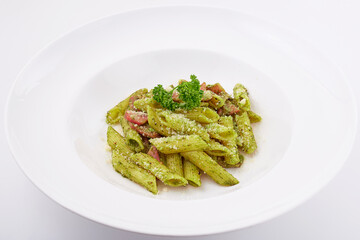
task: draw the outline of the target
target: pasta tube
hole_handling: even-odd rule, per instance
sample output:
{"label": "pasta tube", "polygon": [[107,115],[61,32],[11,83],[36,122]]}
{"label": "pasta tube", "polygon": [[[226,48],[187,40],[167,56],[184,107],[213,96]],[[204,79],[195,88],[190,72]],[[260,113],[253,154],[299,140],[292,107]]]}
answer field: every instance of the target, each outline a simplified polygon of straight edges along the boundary
{"label": "pasta tube", "polygon": [[176,132],[172,129],[168,127],[165,125],[157,114],[154,108],[153,108],[149,106],[147,108],[148,117],[148,121],[149,125],[159,133],[162,135],[166,136],[170,136],[176,134]]}
{"label": "pasta tube", "polygon": [[119,119],[121,125],[125,136],[126,142],[135,152],[139,152],[143,150],[144,148],[144,147],[141,136],[140,135],[138,132],[131,128],[127,120],[122,116],[120,116]]}
{"label": "pasta tube", "polygon": [[155,194],[158,192],[156,182],[156,178],[151,174],[145,170],[138,166],[130,160],[130,157],[133,153],[129,146],[126,144],[125,140],[113,127],[109,126],[107,132],[107,142],[112,149],[113,149],[112,154],[112,162],[113,168],[123,176],[127,178],[132,181],[141,185],[151,192]]}
{"label": "pasta tube", "polygon": [[115,170],[120,173],[123,177],[127,178],[132,181],[142,186],[154,194],[158,193],[156,182],[156,178],[150,173],[144,169],[140,167],[134,163],[129,159],[129,156],[123,154],[117,149],[112,151],[112,164]]}
{"label": "pasta tube", "polygon": [[233,128],[223,126],[217,123],[210,123],[210,124],[203,125],[207,131],[212,138],[217,139],[221,141],[226,140],[230,140],[236,136],[236,133]]}
{"label": "pasta tube", "polygon": [[247,112],[249,118],[251,123],[261,122],[260,121],[262,120],[261,116],[250,110],[250,111]]}
{"label": "pasta tube", "polygon": [[127,98],[119,103],[107,112],[106,121],[109,124],[114,124],[118,122],[119,122],[119,117],[124,115],[127,108],[128,108],[129,102],[130,97],[137,95],[141,95],[147,93],[148,91],[146,88],[138,90],[132,94]]}
{"label": "pasta tube", "polygon": [[241,84],[236,84],[234,88],[233,89],[234,99],[239,108],[244,111],[250,111],[250,107],[251,107],[247,89]]}
{"label": "pasta tube", "polygon": [[215,161],[212,158],[202,151],[192,151],[190,152],[182,152],[181,155],[182,156],[187,160],[191,162],[206,173],[208,175],[217,183],[224,186],[230,186],[235,185],[239,183],[240,182],[223,168]]}
{"label": "pasta tube", "polygon": [[177,135],[177,136],[149,139],[150,143],[154,145],[159,151],[166,154],[177,153],[188,151],[203,150],[207,148],[208,144],[204,141],[197,135]]}
{"label": "pasta tube", "polygon": [[120,152],[126,155],[130,155],[133,154],[133,150],[127,145],[125,140],[124,137],[119,134],[113,127],[109,126],[107,132],[107,142],[109,146],[113,149],[117,149],[121,151]]}
{"label": "pasta tube", "polygon": [[186,179],[171,171],[163,164],[158,161],[154,158],[147,154],[143,153],[137,153],[133,155],[132,154],[131,158],[135,163],[139,165],[146,170],[150,172],[154,175],[165,184],[173,187],[184,186],[188,183]]}
{"label": "pasta tube", "polygon": [[208,144],[208,148],[205,149],[205,152],[210,155],[217,156],[225,156],[230,154],[230,150],[225,146],[218,142],[212,139]]}
{"label": "pasta tube", "polygon": [[200,105],[200,107],[208,107],[209,105],[209,103],[207,102],[201,102]]}
{"label": "pasta tube", "polygon": [[199,168],[189,161],[188,160],[184,160],[183,164],[184,170],[184,176],[186,180],[187,180],[189,184],[195,187],[197,187],[201,186],[200,172]]}
{"label": "pasta tube", "polygon": [[239,154],[239,156],[241,159],[242,160],[238,163],[233,165],[228,164],[224,161],[224,157],[216,156],[211,156],[218,164],[224,168],[239,168],[242,164],[244,160],[244,156]]}
{"label": "pasta tube", "polygon": [[246,111],[240,115],[236,115],[235,117],[235,121],[237,126],[236,128],[240,137],[241,137],[241,150],[249,154],[253,153],[256,150],[257,146],[254,134],[253,133],[252,128],[250,124],[250,120]]}
{"label": "pasta tube", "polygon": [[225,100],[221,97],[218,95],[214,93],[213,92],[212,97],[209,101],[209,105],[214,108],[216,109],[220,108],[225,104]]}
{"label": "pasta tube", "polygon": [[219,115],[213,110],[207,107],[198,107],[188,111],[181,110],[180,112],[182,113],[188,118],[192,120],[194,120],[201,123],[213,123],[218,121],[219,119]]}
{"label": "pasta tube", "polygon": [[147,107],[150,106],[154,108],[161,108],[161,105],[151,98],[143,98],[135,101],[134,104],[135,108],[141,111],[146,112],[147,112]]}
{"label": "pasta tube", "polygon": [[[227,140],[223,140],[222,143],[229,149],[230,153],[230,154],[224,157],[224,160],[227,164],[232,165],[238,164],[244,158],[240,158],[239,156],[238,149],[236,142],[236,137],[237,137],[236,133],[233,137]],[[225,116],[220,118],[219,123],[220,124],[224,126],[228,127],[232,129],[234,128],[233,119],[231,116]]]}
{"label": "pasta tube", "polygon": [[206,130],[198,123],[185,117],[183,114],[180,114],[172,113],[168,111],[164,111],[159,114],[159,115],[165,125],[170,128],[173,129],[180,134],[184,134],[188,135],[195,134],[200,136],[203,140],[207,142],[210,141],[210,137]]}
{"label": "pasta tube", "polygon": [[166,155],[166,166],[172,171],[180,176],[184,177],[183,166],[183,162],[181,156],[177,153],[173,153],[175,154],[170,154]]}

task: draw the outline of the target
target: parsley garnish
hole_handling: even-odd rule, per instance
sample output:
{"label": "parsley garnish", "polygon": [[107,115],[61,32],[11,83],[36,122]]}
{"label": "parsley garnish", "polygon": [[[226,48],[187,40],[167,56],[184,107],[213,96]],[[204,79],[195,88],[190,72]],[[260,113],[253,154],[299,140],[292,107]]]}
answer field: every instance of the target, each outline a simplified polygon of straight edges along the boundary
{"label": "parsley garnish", "polygon": [[[157,85],[153,90],[153,99],[158,102],[159,102],[161,106],[165,108],[173,111],[178,108],[182,108],[188,110],[190,110],[196,107],[200,106],[202,96],[203,92],[200,88],[200,83],[195,75],[190,76],[191,82],[183,82],[169,92],[164,89],[162,85]],[[175,89],[179,92],[179,97],[182,102],[179,103],[172,100],[172,95]]]}

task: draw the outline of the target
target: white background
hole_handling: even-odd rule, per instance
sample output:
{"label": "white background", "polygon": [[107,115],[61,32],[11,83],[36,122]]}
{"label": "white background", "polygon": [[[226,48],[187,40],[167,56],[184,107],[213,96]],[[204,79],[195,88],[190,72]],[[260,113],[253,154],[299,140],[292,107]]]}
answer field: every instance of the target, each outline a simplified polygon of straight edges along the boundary
{"label": "white background", "polygon": [[[229,7],[267,20],[291,30],[314,45],[340,66],[350,81],[356,95],[360,95],[360,0],[300,0],[296,1],[286,0],[264,0],[242,1],[229,0],[217,1],[184,0],[180,1],[170,0],[131,0],[126,1],[116,0],[64,0],[60,1],[42,0],[0,0],[0,126],[4,126],[3,119],[4,108],[9,89],[17,74],[30,57],[46,44],[61,35],[81,25],[100,17],[128,10],[149,6],[191,4]],[[88,239],[169,239],[165,237],[157,237],[128,232],[111,228],[83,218],[61,207],[38,190],[23,174],[12,157],[7,145],[3,127],[0,127],[0,239],[8,240],[13,239]],[[193,239],[274,239],[281,240],[328,239],[360,239],[360,151],[359,147],[360,139],[358,134],[352,153],[340,173],[321,191],[310,200],[296,209],[268,222],[246,229],[218,235],[198,237]]]}

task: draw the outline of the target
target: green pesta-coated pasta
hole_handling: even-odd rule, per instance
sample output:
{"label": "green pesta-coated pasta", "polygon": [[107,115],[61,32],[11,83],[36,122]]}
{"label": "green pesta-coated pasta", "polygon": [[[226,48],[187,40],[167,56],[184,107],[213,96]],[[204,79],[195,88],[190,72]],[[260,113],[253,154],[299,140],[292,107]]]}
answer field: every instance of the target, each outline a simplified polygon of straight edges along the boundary
{"label": "green pesta-coated pasta", "polygon": [[253,123],[260,122],[262,119],[262,117],[254,112],[250,110],[250,111],[247,112],[249,118],[251,123]]}
{"label": "green pesta-coated pasta", "polygon": [[134,105],[136,109],[141,110],[139,111],[147,112],[147,107],[150,106],[153,108],[161,108],[161,105],[158,103],[152,98],[141,98],[143,99],[139,99],[135,101],[134,100]]}
{"label": "green pesta-coated pasta", "polygon": [[166,154],[177,153],[189,151],[203,150],[207,148],[209,146],[208,145],[200,136],[196,135],[176,135],[176,136],[157,138],[150,139],[151,144],[153,144],[157,149],[159,151]]}
{"label": "green pesta-coated pasta", "polygon": [[236,127],[238,134],[241,138],[241,144],[240,148],[246,153],[250,154],[254,152],[257,148],[257,144],[250,124],[250,120],[246,111],[240,115],[236,115],[235,117]]}
{"label": "green pesta-coated pasta", "polygon": [[232,98],[227,92],[224,91],[217,94],[225,101],[225,102],[229,100],[229,99],[233,99]]}
{"label": "green pesta-coated pasta", "polygon": [[197,122],[202,123],[214,123],[218,121],[219,120],[219,116],[216,111],[213,110],[207,107],[197,107],[189,111],[183,111],[185,110],[176,111],[183,114],[184,114],[186,118],[197,121]]}
{"label": "green pesta-coated pasta", "polygon": [[108,111],[106,117],[106,122],[109,124],[114,124],[120,121],[118,117],[122,115],[121,113],[122,109],[126,109],[129,103],[129,98],[131,97],[129,97],[124,100]]}
{"label": "green pesta-coated pasta", "polygon": [[168,127],[163,123],[161,118],[158,115],[155,109],[149,106],[147,107],[148,121],[149,125],[154,129],[160,134],[164,136],[170,136],[176,134],[176,132],[172,129]]}
{"label": "green pesta-coated pasta", "polygon": [[166,157],[166,165],[170,170],[174,172],[180,176],[184,177],[183,166],[183,161],[181,157],[178,153],[173,153],[175,154],[167,154]]}
{"label": "green pesta-coated pasta", "polygon": [[160,160],[166,167],[167,165],[167,161],[166,154],[159,152],[158,152]]}
{"label": "green pesta-coated pasta", "polygon": [[161,163],[151,156],[147,154],[143,153],[137,153],[131,156],[132,161],[146,170],[153,174],[157,178],[165,184],[174,187],[184,186],[188,183],[186,179],[182,177],[168,169],[165,165]]}
{"label": "green pesta-coated pasta", "polygon": [[237,136],[236,139],[236,143],[240,149],[241,149],[241,148],[243,145],[243,141],[241,136]]}
{"label": "green pesta-coated pasta", "polygon": [[129,102],[130,97],[137,95],[141,95],[147,93],[148,91],[146,88],[138,90],[132,94],[127,98],[119,103],[107,112],[106,121],[109,124],[114,124],[119,122],[119,117],[124,115],[127,108],[128,108]]}
{"label": "green pesta-coated pasta", "polygon": [[130,157],[133,153],[132,149],[127,145],[125,140],[113,127],[109,126],[107,132],[107,142],[109,146],[113,149],[112,154],[112,164],[115,170],[125,177],[132,181],[141,185],[151,192],[157,195],[157,189],[156,180],[155,176],[154,176],[145,170],[138,166],[130,160]]}
{"label": "green pesta-coated pasta", "polygon": [[185,179],[187,180],[190,185],[196,187],[200,187],[201,185],[200,171],[199,168],[189,161],[188,160],[184,160],[183,162],[184,174]]}
{"label": "green pesta-coated pasta", "polygon": [[217,183],[224,186],[230,186],[235,185],[239,183],[239,181],[229,173],[215,161],[212,158],[202,151],[191,151],[187,152],[182,152],[181,155],[182,156],[187,160],[191,162],[206,173],[208,175]]}
{"label": "green pesta-coated pasta", "polygon": [[238,163],[234,165],[227,164],[224,160],[224,157],[218,156],[211,156],[213,160],[215,160],[218,164],[224,168],[239,168],[242,164],[244,160],[244,156],[243,155],[239,155],[239,156],[241,159],[242,160]]}
{"label": "green pesta-coated pasta", "polygon": [[[233,137],[227,140],[223,140],[222,142],[224,145],[224,146],[228,148],[230,152],[230,154],[224,157],[224,161],[229,165],[235,165],[241,162],[241,160],[243,160],[244,159],[239,157],[238,148],[236,142],[237,135],[236,133]],[[233,119],[231,116],[224,116],[219,119],[219,124],[232,129],[234,128]]]}
{"label": "green pesta-coated pasta", "polygon": [[201,102],[200,105],[200,107],[209,107],[209,103],[207,102]]}
{"label": "green pesta-coated pasta", "polygon": [[196,121],[186,118],[183,114],[179,114],[173,113],[167,110],[159,113],[158,115],[162,121],[163,125],[164,124],[168,127],[176,131],[177,133],[182,134],[188,135],[195,134],[200,136],[203,140],[207,142],[210,141],[210,137],[206,130],[198,123]]}
{"label": "green pesta-coated pasta", "polygon": [[225,156],[230,154],[230,150],[225,146],[220,143],[215,141],[216,140],[211,139],[209,143],[208,144],[208,148],[205,149],[205,152],[210,155],[215,156]]}
{"label": "green pesta-coated pasta", "polygon": [[133,150],[126,144],[126,141],[123,136],[120,135],[113,127],[109,126],[108,125],[107,134],[107,142],[109,146],[113,149],[117,149],[121,151],[120,152],[126,155],[130,155],[133,154]]}
{"label": "green pesta-coated pasta", "polygon": [[249,98],[247,89],[241,84],[236,84],[234,88],[233,89],[234,98],[235,102],[240,109],[244,111],[250,111],[251,103],[250,105],[250,100]]}
{"label": "green pesta-coated pasta", "polygon": [[135,152],[139,152],[143,150],[144,148],[143,141],[142,143],[142,138],[139,133],[131,128],[127,120],[122,116],[120,116],[119,119],[119,121],[121,125],[125,136],[126,142]]}
{"label": "green pesta-coated pasta", "polygon": [[225,103],[225,100],[221,97],[218,95],[214,93],[212,93],[212,97],[209,101],[209,105],[214,108],[217,109],[221,108]]}
{"label": "green pesta-coated pasta", "polygon": [[202,101],[206,101],[205,102],[209,101],[212,97],[213,93],[214,94],[213,92],[209,90],[205,90],[202,97]]}
{"label": "green pesta-coated pasta", "polygon": [[204,126],[207,131],[212,138],[222,141],[225,140],[231,140],[235,135],[236,137],[236,133],[233,128],[223,126],[217,123],[212,123],[208,124],[204,124]]}
{"label": "green pesta-coated pasta", "polygon": [[121,153],[119,149],[115,149],[112,153],[112,164],[114,169],[118,172],[124,177],[142,186],[154,194],[158,193],[157,187],[156,180],[155,176],[150,173],[146,170],[140,167],[130,160],[130,156]]}

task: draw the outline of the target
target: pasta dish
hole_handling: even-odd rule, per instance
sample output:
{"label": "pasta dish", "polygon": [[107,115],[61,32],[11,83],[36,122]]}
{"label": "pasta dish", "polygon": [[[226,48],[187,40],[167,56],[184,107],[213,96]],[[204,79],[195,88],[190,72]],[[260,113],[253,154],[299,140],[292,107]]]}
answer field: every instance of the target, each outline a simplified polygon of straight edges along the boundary
{"label": "pasta dish", "polygon": [[[240,167],[244,161],[244,154],[252,154],[258,147],[250,124],[261,121],[261,117],[251,110],[251,106],[248,91],[242,84],[236,84],[233,90],[233,96],[227,93],[219,83],[213,84],[200,83],[195,75],[190,75],[191,81],[181,80],[176,87],[172,85],[165,89],[162,85],[158,85],[151,90],[141,89],[135,92],[107,112],[106,120],[109,125],[107,132],[107,142],[112,150],[112,164],[114,169],[124,177],[142,186],[154,194],[158,194],[157,179],[166,185],[173,187],[189,185],[196,187],[201,186],[201,174],[206,174],[218,184],[224,186],[236,185],[240,182],[224,168]],[[123,135],[114,129],[112,125],[120,124],[123,131]]]}

